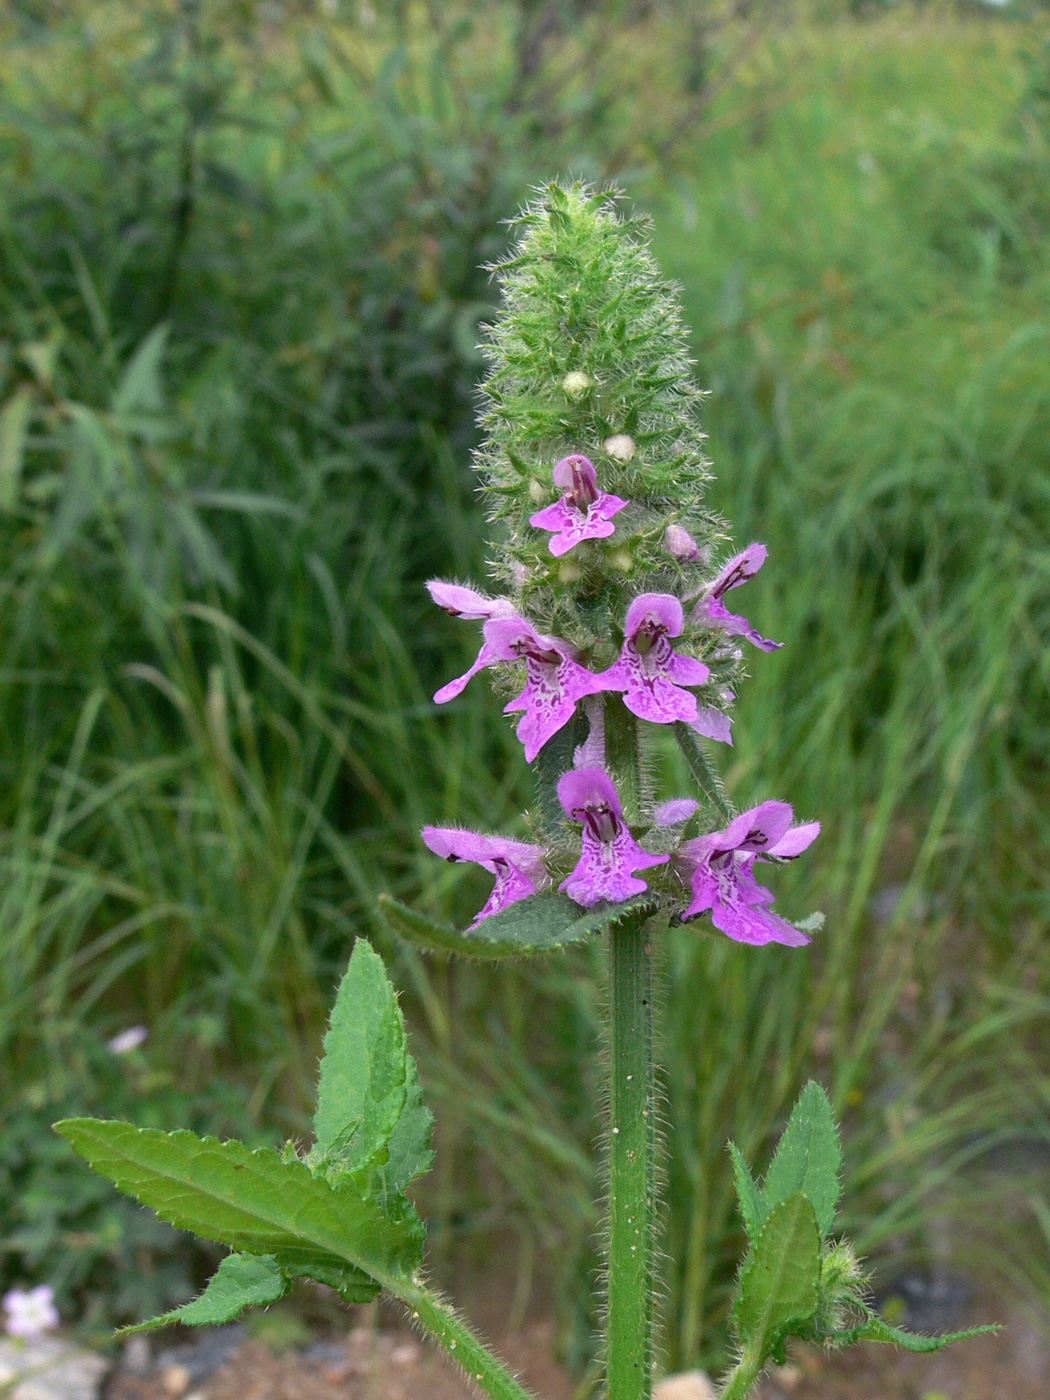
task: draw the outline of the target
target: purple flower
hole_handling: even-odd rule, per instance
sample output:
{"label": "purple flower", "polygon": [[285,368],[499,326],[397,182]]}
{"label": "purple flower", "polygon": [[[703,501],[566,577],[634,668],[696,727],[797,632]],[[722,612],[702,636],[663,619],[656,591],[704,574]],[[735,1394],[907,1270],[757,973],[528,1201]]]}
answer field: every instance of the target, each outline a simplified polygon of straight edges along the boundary
{"label": "purple flower", "polygon": [[452,616],[470,619],[482,619],[514,615],[515,607],[511,600],[503,598],[490,599],[469,587],[432,578],[426,585],[434,602]]}
{"label": "purple flower", "polygon": [[697,696],[679,687],[701,685],[709,679],[710,669],[698,660],[677,654],[669,639],[682,633],[683,611],[681,602],[671,594],[648,593],[639,596],[630,604],[625,623],[625,639],[619,660],[599,677],[603,688],[624,691],[624,705],[641,718],[657,723],[669,723],[678,720],[693,724],[698,718]]}
{"label": "purple flower", "polygon": [[489,898],[470,926],[474,928],[483,919],[536,892],[548,880],[541,847],[495,835],[487,835],[458,829],[425,826],[422,833],[424,842],[434,853],[451,862],[466,860],[478,863],[497,877]]}
{"label": "purple flower", "polygon": [[732,614],[726,609],[723,598],[728,591],[741,585],[754,576],[765,562],[768,552],[765,544],[753,543],[727,563],[714,581],[706,587],[690,618],[692,623],[703,623],[720,628],[730,635],[741,635],[763,650],[769,651],[782,647],[782,643],[763,638],[743,616]]}
{"label": "purple flower", "polygon": [[527,683],[522,693],[504,707],[504,712],[525,711],[517,727],[517,736],[524,743],[526,760],[532,762],[543,745],[572,718],[578,700],[603,688],[599,678],[575,661],[573,649],[564,641],[538,633],[525,618],[514,616],[492,618],[484,624],[484,642],[474,662],[467,672],[442,687],[434,696],[436,703],[443,703],[459,694],[477,671],[501,662],[525,660]]}
{"label": "purple flower", "polygon": [[582,854],[573,872],[559,887],[578,903],[588,908],[603,900],[621,902],[647,888],[646,882],[634,876],[634,871],[665,863],[669,855],[654,855],[644,851],[635,841],[623,819],[623,812],[613,782],[602,768],[590,767],[570,770],[558,782],[558,795],[567,816],[582,823]]}
{"label": "purple flower", "polygon": [[9,1291],[3,1296],[3,1307],[6,1314],[4,1328],[9,1335],[33,1341],[59,1325],[60,1319],[54,1304],[54,1292],[50,1285],[41,1285],[27,1291],[16,1288]]}
{"label": "purple flower", "polygon": [[522,659],[526,664],[527,683],[522,693],[504,707],[504,712],[525,711],[515,731],[524,746],[526,760],[531,763],[545,743],[573,717],[577,701],[604,688],[599,678],[576,661],[572,649],[564,641],[538,633],[526,619],[517,616],[490,620],[484,627],[486,645],[496,660],[507,661]]}
{"label": "purple flower", "polygon": [[670,826],[684,822],[698,810],[700,804],[697,800],[688,798],[670,800],[654,810],[653,819],[655,824],[661,826]]}
{"label": "purple flower", "polygon": [[819,821],[791,827],[793,812],[789,804],[769,800],[737,816],[723,832],[712,833],[683,843],[676,856],[691,868],[692,899],[682,915],[686,918],[709,910],[714,925],[734,940],[754,945],[776,942],[790,946],[800,946],[810,942],[809,936],[772,912],[773,894],[753,878],[754,861],[771,856],[792,859],[808,847],[820,832]]}
{"label": "purple flower", "polygon": [[[434,579],[427,582],[426,586],[434,602],[452,616],[476,620],[514,615],[514,605],[509,599],[501,598],[491,599],[466,586]],[[435,702],[444,703],[458,696],[477,672],[487,666],[494,664],[495,658],[490,648],[483,644],[475,661],[468,671],[440,688],[434,695]]]}
{"label": "purple flower", "polygon": [[733,742],[731,730],[732,720],[728,714],[712,707],[698,707],[696,718],[691,721],[691,727],[703,736],[732,746]]}
{"label": "purple flower", "polygon": [[553,468],[553,482],[566,490],[561,500],[532,515],[529,524],[553,532],[549,545],[552,555],[561,556],[583,540],[610,536],[616,530],[611,518],[627,505],[627,501],[614,495],[598,492],[596,472],[590,460],[581,454],[573,454],[560,460]]}

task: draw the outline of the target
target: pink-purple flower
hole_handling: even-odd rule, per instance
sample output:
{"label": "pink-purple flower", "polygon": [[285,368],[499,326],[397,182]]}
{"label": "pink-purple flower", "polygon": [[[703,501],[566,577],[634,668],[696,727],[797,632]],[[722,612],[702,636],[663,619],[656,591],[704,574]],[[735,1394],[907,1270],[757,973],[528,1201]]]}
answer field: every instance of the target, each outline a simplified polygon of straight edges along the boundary
{"label": "pink-purple flower", "polygon": [[16,1288],[10,1290],[3,1297],[3,1308],[5,1313],[4,1328],[9,1335],[29,1340],[35,1340],[59,1325],[60,1319],[54,1304],[54,1295],[52,1287],[46,1284],[27,1290]]}
{"label": "pink-purple flower", "polygon": [[[515,615],[514,603],[504,598],[489,598],[469,587],[435,579],[427,581],[427,588],[434,602],[452,616],[476,620]],[[466,672],[439,689],[434,696],[435,703],[444,703],[458,696],[477,672],[494,663],[496,659],[488,646],[483,644],[474,663]]]}
{"label": "pink-purple flower", "polygon": [[562,640],[539,633],[526,619],[516,615],[492,617],[484,625],[484,642],[472,667],[437,691],[434,698],[437,703],[443,703],[457,696],[476,673],[499,662],[525,661],[527,681],[522,693],[504,707],[505,712],[525,711],[517,727],[517,735],[524,745],[526,760],[532,762],[544,744],[572,718],[578,700],[604,688],[599,678],[576,661],[573,649]]}
{"label": "pink-purple flower", "polygon": [[625,625],[625,639],[619,660],[600,676],[603,689],[624,691],[624,705],[642,719],[663,724],[679,720],[693,724],[698,718],[697,696],[680,687],[703,685],[710,676],[709,668],[697,659],[677,654],[669,638],[680,635],[683,625],[682,603],[671,594],[646,593],[635,598],[628,609]]}
{"label": "pink-purple flower", "polygon": [[424,842],[434,853],[451,862],[468,861],[478,863],[495,876],[495,885],[488,899],[469,927],[474,928],[481,920],[538,891],[549,880],[543,861],[543,849],[539,846],[496,835],[489,835],[453,828],[425,826],[422,833]]}
{"label": "pink-purple flower", "polygon": [[694,623],[703,623],[720,628],[729,635],[741,635],[763,650],[769,651],[782,647],[782,643],[763,638],[751,625],[747,618],[729,612],[723,600],[726,593],[746,582],[756,574],[766,560],[768,547],[761,543],[753,543],[727,563],[713,582],[706,586],[689,620]]}
{"label": "pink-purple flower", "polygon": [[557,462],[553,469],[554,484],[563,488],[564,494],[559,501],[530,516],[530,525],[553,532],[549,547],[552,555],[561,556],[583,540],[608,537],[616,530],[611,518],[629,503],[620,497],[599,491],[595,469],[589,459],[581,454],[571,454]]}
{"label": "pink-purple flower", "polygon": [[567,815],[582,824],[582,853],[575,869],[560,886],[574,901],[589,908],[603,900],[619,903],[647,889],[647,883],[634,875],[636,871],[667,862],[669,855],[654,855],[644,851],[634,839],[624,820],[621,805],[612,780],[602,768],[590,767],[570,770],[558,782],[558,796]]}
{"label": "pink-purple flower", "polygon": [[687,918],[709,910],[714,925],[734,940],[754,945],[776,942],[790,946],[801,946],[810,941],[809,936],[771,911],[774,895],[754,879],[753,868],[756,860],[770,857],[793,858],[807,848],[820,832],[820,822],[792,826],[793,811],[789,804],[769,800],[735,817],[724,831],[713,833],[682,843],[675,858],[685,864],[691,878],[692,898],[682,916]]}
{"label": "pink-purple flower", "polygon": [[500,616],[509,616],[515,614],[515,606],[511,600],[504,598],[489,598],[470,587],[432,578],[426,585],[433,601],[452,616],[470,619],[487,619]]}

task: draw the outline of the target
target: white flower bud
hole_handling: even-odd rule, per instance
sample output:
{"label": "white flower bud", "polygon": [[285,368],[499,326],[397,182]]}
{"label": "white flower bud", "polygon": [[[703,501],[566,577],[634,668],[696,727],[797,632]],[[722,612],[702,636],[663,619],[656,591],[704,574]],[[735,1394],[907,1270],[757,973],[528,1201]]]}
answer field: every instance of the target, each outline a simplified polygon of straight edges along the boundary
{"label": "white flower bud", "polygon": [[605,451],[608,455],[621,462],[630,462],[636,453],[636,443],[630,435],[624,434],[616,434],[606,439],[603,445]]}
{"label": "white flower bud", "polygon": [[528,492],[531,499],[537,504],[543,504],[548,498],[548,489],[540,482],[537,479],[533,478],[529,481]]}
{"label": "white flower bud", "polygon": [[575,399],[580,397],[593,385],[593,380],[586,372],[579,370],[573,370],[566,373],[561,383],[562,390],[571,398]]}

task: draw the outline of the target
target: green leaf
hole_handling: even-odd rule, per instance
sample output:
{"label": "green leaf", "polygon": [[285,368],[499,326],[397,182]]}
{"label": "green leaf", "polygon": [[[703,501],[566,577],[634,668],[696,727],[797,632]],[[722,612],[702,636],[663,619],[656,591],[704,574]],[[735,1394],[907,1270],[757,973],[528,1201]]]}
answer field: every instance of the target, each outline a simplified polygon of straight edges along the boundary
{"label": "green leaf", "polygon": [[776,1206],[770,1214],[748,1256],[740,1277],[740,1292],[735,1308],[735,1317],[743,1340],[750,1352],[764,1359],[778,1354],[786,1337],[812,1318],[818,1308],[820,1269],[820,1237],[813,1206],[802,1194],[796,1194]]}
{"label": "green leaf", "polygon": [[841,1189],[840,1174],[842,1158],[838,1132],[830,1102],[820,1086],[811,1080],[803,1090],[794,1108],[764,1181],[761,1196],[761,1219],[767,1219],[776,1206],[797,1193],[803,1194],[812,1204],[822,1237],[832,1229]]}
{"label": "green leaf", "polygon": [[473,929],[463,932],[419,914],[385,895],[379,897],[380,907],[390,927],[408,940],[429,949],[485,958],[538,955],[583,940],[605,927],[613,925],[628,913],[647,905],[655,907],[655,899],[643,894],[621,904],[601,906],[585,912],[564,894],[539,893],[518,901],[499,913],[487,917]]}
{"label": "green leaf", "polygon": [[939,1350],[954,1342],[964,1340],[985,1333],[994,1333],[1000,1330],[999,1325],[984,1325],[938,1336],[926,1336],[909,1333],[892,1326],[883,1319],[872,1313],[863,1323],[856,1327],[831,1335],[825,1339],[827,1344],[842,1347],[861,1341],[872,1341],[896,1345],[914,1353],[927,1353]]}
{"label": "green leaf", "polygon": [[123,1328],[121,1332],[138,1332],[177,1322],[187,1325],[215,1325],[233,1321],[246,1307],[271,1303],[280,1299],[288,1291],[289,1283],[272,1255],[258,1256],[234,1253],[224,1259],[200,1296],[176,1309],[134,1326]]}
{"label": "green leaf", "polygon": [[7,512],[14,510],[18,499],[26,437],[34,400],[33,391],[24,387],[17,390],[0,410],[0,510]]}
{"label": "green leaf", "polygon": [[733,1164],[735,1186],[740,1210],[748,1236],[752,1240],[756,1239],[761,1228],[763,1218],[760,1191],[743,1157],[735,1143],[729,1142],[729,1148]]}
{"label": "green leaf", "polygon": [[138,411],[149,413],[159,412],[163,406],[163,394],[160,369],[169,333],[169,326],[161,323],[149,333],[136,349],[126,366],[113,396],[111,407],[114,417],[121,418]]}
{"label": "green leaf", "polygon": [[356,1173],[385,1161],[389,1140],[404,1110],[406,1099],[407,1051],[404,1027],[396,996],[381,958],[364,938],[358,940],[339,988],[324,1042],[314,1126],[317,1142],[307,1164]]}
{"label": "green leaf", "polygon": [[389,1277],[409,1278],[422,1261],[424,1234],[421,1222],[408,1205],[386,1215],[376,1201],[365,1198],[349,1178],[334,1187],[298,1160],[284,1160],[271,1149],[252,1151],[240,1142],[200,1138],[184,1129],[170,1134],[124,1123],[83,1118],[68,1119],[55,1125],[94,1169],[175,1226],[247,1253],[275,1256],[282,1272],[332,1282],[349,1296],[355,1289],[375,1291],[369,1280],[381,1284]]}
{"label": "green leaf", "polygon": [[430,1170],[434,1160],[434,1153],[431,1146],[433,1129],[433,1115],[424,1104],[414,1059],[407,1055],[406,1091],[405,1106],[389,1140],[387,1163],[378,1172],[388,1193],[401,1192],[410,1181]]}

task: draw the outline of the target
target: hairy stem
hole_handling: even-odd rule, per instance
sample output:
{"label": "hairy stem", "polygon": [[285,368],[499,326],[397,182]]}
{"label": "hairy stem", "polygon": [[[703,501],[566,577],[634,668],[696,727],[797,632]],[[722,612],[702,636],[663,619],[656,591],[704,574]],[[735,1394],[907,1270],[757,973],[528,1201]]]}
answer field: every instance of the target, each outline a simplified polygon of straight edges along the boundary
{"label": "hairy stem", "polygon": [[725,1377],[720,1393],[719,1400],[748,1400],[762,1370],[762,1356],[753,1347],[749,1347],[731,1372]]}
{"label": "hairy stem", "polygon": [[610,1100],[608,1270],[606,1354],[608,1400],[650,1400],[652,1379],[653,1273],[655,1211],[655,1117],[653,1069],[651,950],[643,913],[623,921],[610,932]]}
{"label": "hairy stem", "polygon": [[387,1280],[386,1285],[423,1325],[463,1369],[471,1380],[493,1400],[535,1400],[530,1392],[523,1388],[448,1304],[427,1288],[417,1283],[398,1280]]}
{"label": "hairy stem", "polygon": [[719,815],[727,821],[732,820],[736,813],[726,793],[721,779],[710,763],[693,731],[681,721],[675,721],[671,727],[691,773]]}

